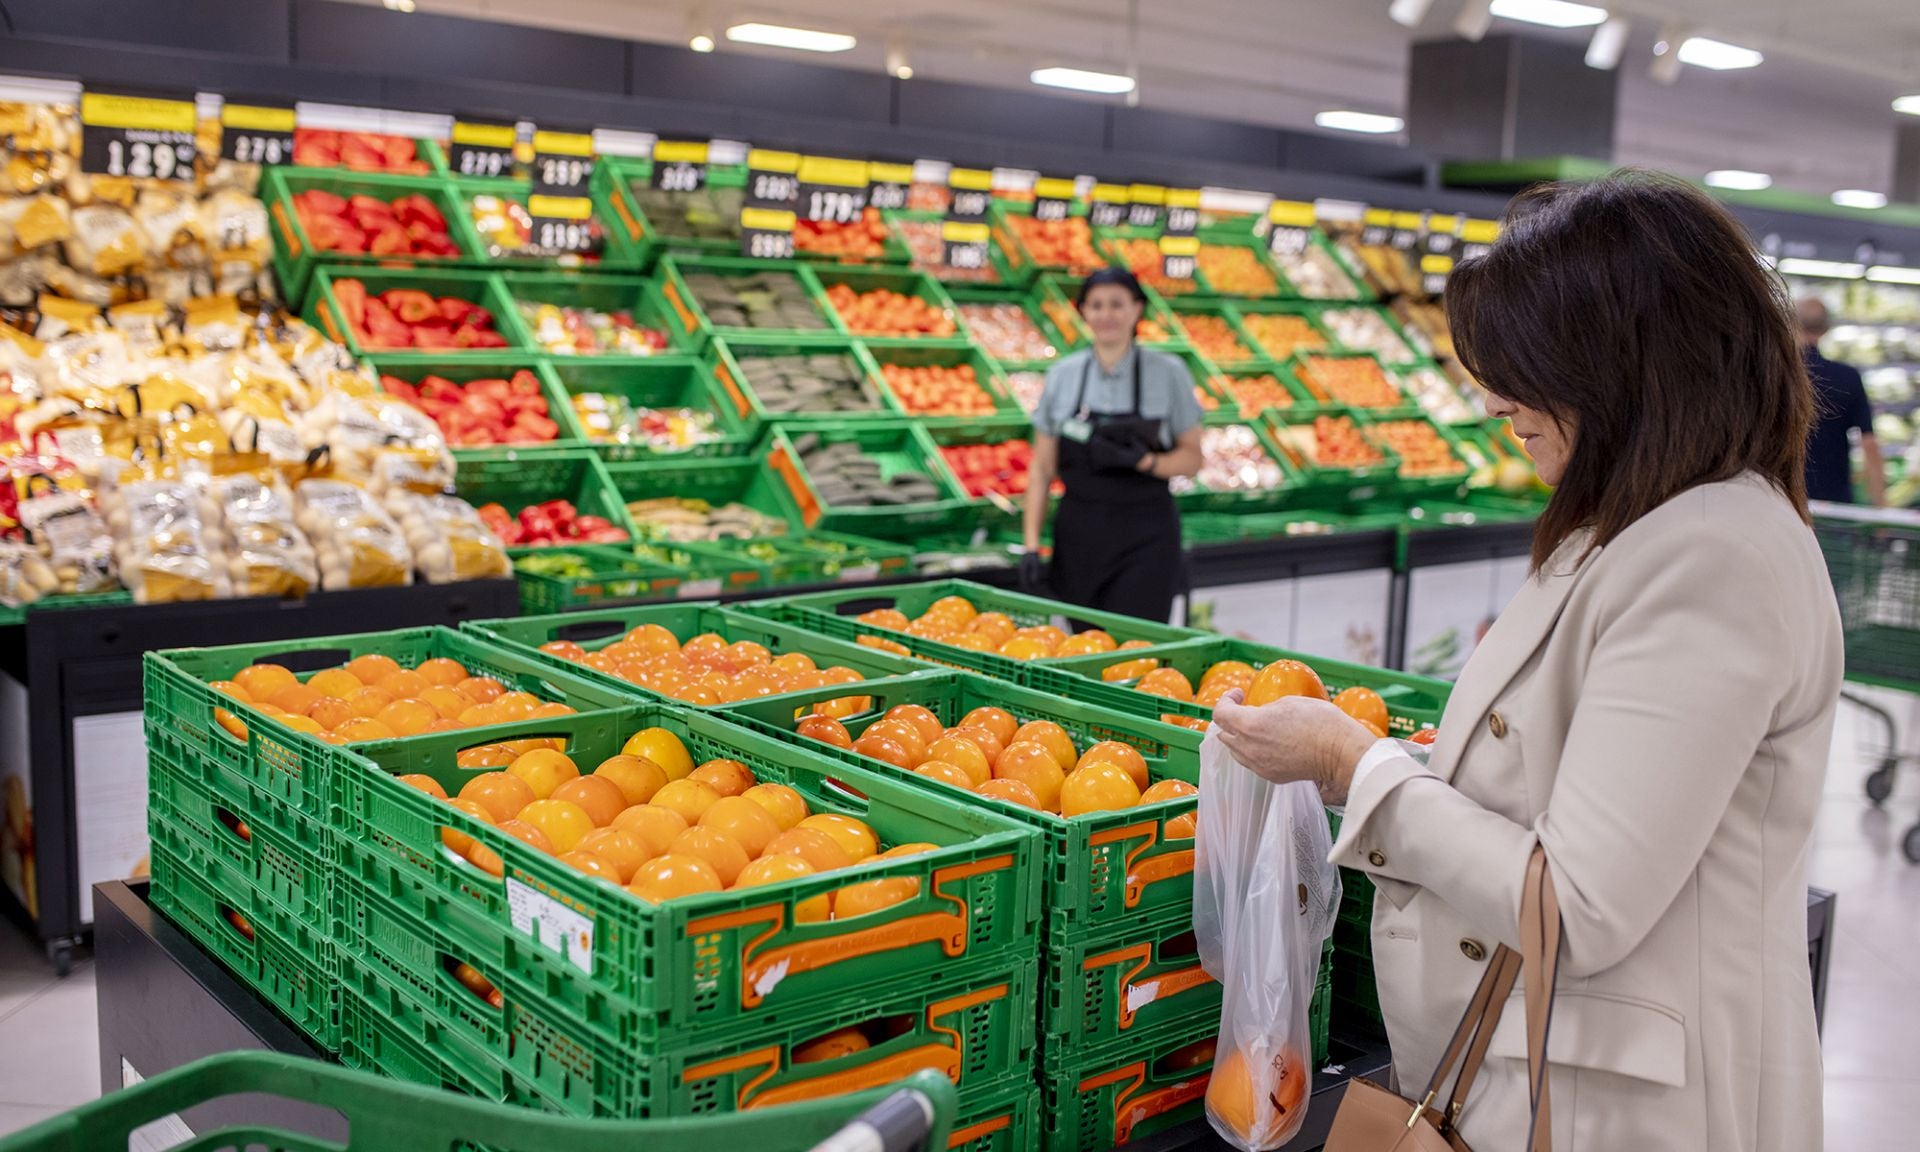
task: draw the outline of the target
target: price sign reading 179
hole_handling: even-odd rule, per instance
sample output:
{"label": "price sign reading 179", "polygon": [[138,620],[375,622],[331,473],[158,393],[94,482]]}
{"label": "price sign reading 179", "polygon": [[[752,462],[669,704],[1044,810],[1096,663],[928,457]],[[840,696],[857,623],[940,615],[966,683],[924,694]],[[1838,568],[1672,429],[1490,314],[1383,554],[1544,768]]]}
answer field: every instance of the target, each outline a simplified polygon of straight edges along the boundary
{"label": "price sign reading 179", "polygon": [[845,224],[861,219],[868,202],[868,175],[866,162],[805,155],[801,160],[798,171],[798,195],[800,214],[806,220]]}

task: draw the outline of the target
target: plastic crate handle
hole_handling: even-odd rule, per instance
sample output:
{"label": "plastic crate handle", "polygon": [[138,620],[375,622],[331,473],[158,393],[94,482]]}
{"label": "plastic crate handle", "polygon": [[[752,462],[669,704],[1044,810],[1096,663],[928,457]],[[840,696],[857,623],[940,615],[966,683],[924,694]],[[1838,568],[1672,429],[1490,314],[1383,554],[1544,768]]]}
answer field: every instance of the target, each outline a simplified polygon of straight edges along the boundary
{"label": "plastic crate handle", "polygon": [[1114,1144],[1128,1144],[1135,1126],[1154,1117],[1168,1113],[1205,1095],[1211,1074],[1211,1067],[1203,1074],[1169,1086],[1133,1096],[1146,1083],[1147,1065],[1143,1062],[1125,1066],[1081,1082],[1079,1087],[1082,1092],[1090,1092],[1110,1085],[1132,1081],[1116,1095],[1114,1105]]}
{"label": "plastic crate handle", "polygon": [[1106,830],[1090,836],[1089,845],[1096,848],[1141,837],[1141,842],[1126,854],[1125,906],[1131,908],[1137,906],[1149,885],[1193,873],[1194,867],[1194,851],[1191,847],[1167,852],[1142,860],[1142,856],[1159,842],[1159,821],[1147,821]]}
{"label": "plastic crate handle", "polygon": [[1140,1008],[1216,981],[1197,962],[1190,966],[1165,972],[1150,982],[1136,984],[1133,979],[1150,965],[1152,958],[1152,945],[1147,941],[1129,947],[1090,957],[1083,964],[1083,970],[1090,972],[1100,968],[1116,966],[1132,961],[1134,965],[1122,975],[1118,1025],[1123,1030],[1131,1026]]}

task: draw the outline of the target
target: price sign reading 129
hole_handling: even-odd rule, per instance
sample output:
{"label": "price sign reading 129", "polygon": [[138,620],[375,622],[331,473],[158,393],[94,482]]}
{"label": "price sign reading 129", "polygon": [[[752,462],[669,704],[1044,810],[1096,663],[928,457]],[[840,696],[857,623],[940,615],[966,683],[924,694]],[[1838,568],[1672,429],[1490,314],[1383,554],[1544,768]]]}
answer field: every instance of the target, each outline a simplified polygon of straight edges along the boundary
{"label": "price sign reading 129", "polygon": [[195,140],[196,104],[192,93],[160,95],[107,91],[85,91],[81,98],[82,145],[81,170],[86,173],[147,179],[185,181],[193,179],[197,149]]}

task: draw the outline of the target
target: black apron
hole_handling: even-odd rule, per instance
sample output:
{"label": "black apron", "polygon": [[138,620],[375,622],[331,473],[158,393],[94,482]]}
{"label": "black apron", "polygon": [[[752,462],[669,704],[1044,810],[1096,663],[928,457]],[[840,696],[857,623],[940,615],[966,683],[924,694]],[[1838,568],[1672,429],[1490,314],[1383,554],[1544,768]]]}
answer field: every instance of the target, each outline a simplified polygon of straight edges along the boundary
{"label": "black apron", "polygon": [[1088,413],[1085,402],[1095,355],[1088,353],[1069,425],[1078,420],[1087,433],[1085,441],[1066,434],[1071,428],[1063,426],[1058,448],[1058,468],[1066,489],[1053,525],[1053,557],[1050,576],[1055,593],[1068,603],[1163,622],[1169,620],[1182,569],[1180,522],[1167,481],[1130,468],[1101,467],[1088,447],[1094,439],[1135,440],[1150,446],[1142,451],[1166,451],[1161,421],[1141,417],[1141,352],[1134,348],[1131,403],[1126,413]]}

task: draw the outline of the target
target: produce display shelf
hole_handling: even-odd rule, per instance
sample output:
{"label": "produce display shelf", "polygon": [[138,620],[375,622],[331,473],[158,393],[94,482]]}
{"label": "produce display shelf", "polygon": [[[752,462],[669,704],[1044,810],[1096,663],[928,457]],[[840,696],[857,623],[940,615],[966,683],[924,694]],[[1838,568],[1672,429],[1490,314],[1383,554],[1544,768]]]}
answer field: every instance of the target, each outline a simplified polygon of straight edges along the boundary
{"label": "produce display shelf", "polygon": [[[847,334],[834,318],[833,310],[822,297],[818,282],[810,277],[808,266],[792,261],[760,259],[735,256],[693,256],[670,254],[660,260],[648,282],[648,291],[679,345],[704,351],[715,336],[775,337],[799,344],[839,343]],[[687,283],[688,276],[705,274],[732,279],[767,274],[791,278],[819,321],[818,327],[763,327],[715,324]]]}
{"label": "produce display shelf", "polygon": [[1176,279],[1167,277],[1162,273],[1158,245],[1162,229],[1128,226],[1109,228],[1095,227],[1094,235],[1096,249],[1107,256],[1109,263],[1133,270],[1143,285],[1169,300],[1179,298],[1211,295],[1211,289],[1197,276]]}
{"label": "produce display shelf", "polygon": [[[1055,319],[1055,326],[1067,339],[1072,351],[1092,341],[1074,303],[1083,277],[1056,272],[1044,274],[1036,283],[1034,293],[1049,317]],[[1153,325],[1139,335],[1141,345],[1173,352],[1190,350],[1186,336],[1175,320],[1168,298],[1143,281],[1142,286],[1146,298],[1142,318],[1143,325]]]}
{"label": "produce display shelf", "polygon": [[1073,275],[1084,275],[1105,266],[1106,262],[1093,243],[1092,229],[1087,221],[1090,206],[1077,199],[1069,203],[1068,220],[1078,221],[1086,236],[1091,259],[1078,266],[1066,261],[1041,259],[1023,239],[1012,217],[1032,218],[1034,205],[1030,202],[1015,202],[996,198],[990,203],[989,220],[995,249],[999,251],[1009,266],[1027,275],[1058,272]]}
{"label": "produce display shelf", "polygon": [[542,305],[628,314],[636,325],[664,333],[668,346],[654,351],[695,352],[695,342],[666,319],[660,299],[648,292],[649,279],[640,275],[568,270],[564,271],[504,271],[499,279],[505,294],[515,304],[501,324],[516,345],[535,350],[560,362],[649,354],[613,349],[578,352],[540,342],[534,321],[522,314],[521,305],[537,308]]}
{"label": "produce display shelf", "polygon": [[1235,411],[1223,403],[1221,408],[1203,420],[1205,428],[1245,428],[1252,436],[1253,444],[1265,458],[1275,464],[1281,474],[1280,482],[1273,487],[1225,488],[1209,488],[1197,478],[1190,479],[1175,496],[1176,503],[1182,510],[1224,512],[1276,509],[1290,502],[1287,477],[1287,459],[1262,422],[1237,420]]}
{"label": "produce display shelf", "polygon": [[[923,428],[911,421],[871,422],[797,430],[791,437],[785,429],[774,427],[767,445],[766,460],[774,475],[786,486],[805,527],[886,539],[911,537],[930,531],[959,527],[977,520],[977,508],[958,487]],[[917,473],[931,481],[939,498],[911,503],[855,505],[829,502],[820,491],[820,479],[812,475],[804,458],[810,445],[854,444],[866,458],[878,463],[878,478],[886,483],[903,474]]]}
{"label": "produce display shelf", "polygon": [[1259,339],[1248,319],[1267,316],[1296,317],[1305,322],[1321,342],[1320,350],[1335,350],[1339,344],[1316,318],[1319,311],[1318,302],[1298,299],[1263,298],[1237,298],[1229,302],[1229,310],[1250,345],[1260,357],[1279,363],[1288,363],[1303,345],[1288,347],[1269,347]]}
{"label": "produce display shelf", "polygon": [[[1295,295],[1290,281],[1273,263],[1266,245],[1243,230],[1230,227],[1208,226],[1200,228],[1198,235],[1202,248],[1197,261],[1196,278],[1204,284],[1206,293],[1224,299],[1276,299]],[[1253,291],[1222,284],[1223,279],[1208,271],[1206,264],[1209,249],[1237,249],[1249,252],[1255,276],[1263,274],[1272,279],[1272,290]]]}
{"label": "produce display shelf", "polygon": [[[1269,410],[1314,404],[1313,398],[1300,384],[1288,364],[1262,359],[1229,365],[1213,365],[1204,383],[1220,405],[1209,417],[1249,422],[1260,422]],[[1271,374],[1279,382],[1292,402],[1286,405],[1266,405],[1250,409],[1241,404],[1224,381],[1231,378],[1241,378]]]}
{"label": "produce display shelf", "polygon": [[[952,803],[898,778],[872,772],[710,716],[664,704],[640,704],[610,712],[519,723],[497,738],[562,740],[571,759],[590,771],[642,729],[661,727],[681,740],[696,763],[721,757],[740,761],[763,783],[783,783],[801,793],[811,811],[847,813],[870,824],[883,845],[937,843],[933,851],[761,887],[649,903],[554,859],[395,778],[408,772],[430,775],[453,796],[478,769],[456,767],[456,754],[475,740],[462,732],[359,746],[334,778],[338,846],[345,882],[359,885],[411,925],[431,925],[445,951],[599,1043],[673,1052],[708,1037],[762,1036],[773,1024],[856,1010],[842,1003],[846,986],[880,987],[910,976],[964,981],[976,973],[1005,975],[1011,953],[1036,954],[1040,886],[1032,829],[984,808]],[[915,880],[916,896],[852,920],[811,921],[801,906],[850,884],[884,877]],[[442,845],[448,829],[488,846],[503,860],[501,877],[490,876]],[[378,962],[378,941],[359,941],[362,960]],[[1032,1028],[1032,986],[1028,980],[1025,1022]]]}
{"label": "produce display shelf", "polygon": [[[678,226],[669,228],[654,216],[635,194],[634,184],[650,185],[653,165],[650,158],[604,157],[597,159],[591,183],[596,200],[607,204],[610,228],[630,243],[649,244],[654,252],[731,256],[740,253],[737,204],[731,212],[702,213],[700,226],[714,234],[696,235],[681,229],[695,227],[685,216],[695,200],[710,200],[707,196],[677,194],[685,203]],[[742,165],[708,165],[705,186],[731,199],[745,187],[746,173]]]}
{"label": "produce display shelf", "polygon": [[[1388,368],[1372,353],[1338,348],[1328,348],[1314,351],[1300,350],[1287,361],[1287,366],[1310,405],[1347,408],[1364,413],[1399,411],[1413,404],[1401,389],[1398,376]],[[1330,396],[1323,397],[1314,390],[1312,361],[1353,361],[1372,365],[1379,370],[1381,377],[1395,393],[1392,403],[1379,406],[1359,405]]]}
{"label": "produce display shelf", "polygon": [[1008,287],[971,284],[946,285],[949,297],[958,307],[971,304],[1008,305],[1019,308],[1048,345],[1052,354],[1025,360],[993,357],[979,333],[969,329],[974,345],[985,355],[1003,367],[1036,367],[1042,370],[1055,359],[1076,347],[1085,344],[1089,338],[1077,327],[1064,332],[1044,307],[1041,284],[1037,283],[1029,289],[1021,290]]}
{"label": "produce display shelf", "polygon": [[[738,405],[743,399],[747,409],[741,414],[759,424],[779,423],[782,427],[801,428],[824,424],[901,420],[906,414],[882,380],[880,370],[859,342],[850,338],[796,341],[779,334],[757,335],[716,336],[706,351],[712,374]],[[827,406],[788,411],[775,408],[754,381],[762,376],[755,363],[769,357],[817,356],[843,358],[864,383],[863,394],[872,402],[870,407]]]}
{"label": "produce display shelf", "polygon": [[552,661],[580,675],[599,680],[609,687],[684,708],[699,707],[563,657],[541,651],[541,646],[558,641],[573,642],[589,653],[600,651],[648,624],[667,629],[682,646],[693,637],[713,632],[730,644],[746,641],[764,646],[775,658],[792,652],[807,655],[820,668],[839,666],[850,668],[864,679],[881,679],[935,670],[931,664],[841,640],[824,637],[801,628],[706,602],[570,612],[463,623],[463,628],[504,647]]}
{"label": "produce display shelf", "polygon": [[[1190,907],[1192,896],[1193,841],[1169,834],[1168,823],[1195,809],[1195,798],[1187,796],[1121,810],[1085,814],[1071,819],[982,796],[915,774],[909,776],[854,751],[796,736],[796,709],[804,714],[809,705],[846,694],[844,687],[791,695],[779,701],[744,701],[723,709],[721,714],[770,738],[792,742],[870,771],[886,772],[951,804],[992,810],[1040,830],[1048,940],[1056,943],[1162,912]],[[1021,721],[1048,720],[1062,726],[1079,750],[1105,739],[1129,744],[1142,754],[1151,780],[1176,779],[1197,784],[1199,732],[955,671],[868,682],[859,687],[871,702],[869,709],[840,720],[855,738],[890,708],[913,703],[929,709],[947,727],[980,706],[1000,707]]]}
{"label": "produce display shelf", "polygon": [[[583,442],[610,464],[708,457],[737,457],[751,454],[761,431],[749,408],[743,412],[739,398],[722,390],[711,369],[697,357],[678,353],[636,357],[599,356],[543,358],[540,371],[552,382]],[[713,421],[713,438],[681,448],[657,448],[643,442],[593,438],[575,397],[595,393],[618,397],[632,406],[710,414]]]}
{"label": "produce display shelf", "polygon": [[[935,339],[967,340],[967,330],[954,310],[952,300],[941,285],[931,276],[909,269],[824,265],[809,265],[806,269],[818,291],[818,300],[836,327],[845,335],[864,338]],[[837,286],[843,286],[859,294],[885,290],[916,299],[953,322],[953,331],[946,336],[859,330],[827,299],[828,291]]]}
{"label": "produce display shelf", "polygon": [[[534,374],[541,398],[547,402],[547,416],[559,427],[553,440],[482,446],[486,451],[498,447],[524,449],[583,447],[584,438],[566,394],[559,389],[551,375],[542,370],[541,358],[524,352],[496,352],[492,355],[447,357],[431,352],[382,353],[365,357],[361,362],[382,377],[390,376],[417,388],[426,378],[435,377],[463,386],[475,380],[491,378],[512,379],[520,370]],[[474,450],[450,437],[449,445],[458,455]]]}
{"label": "produce display shelf", "polygon": [[1150,655],[1164,647],[1202,638],[1208,634],[1122,615],[1065,605],[1059,602],[962,580],[943,580],[873,589],[845,589],[774,598],[741,606],[745,611],[799,624],[813,631],[857,642],[861,636],[881,637],[902,645],[924,659],[1024,685],[1028,671],[1061,658],[1021,661],[880,625],[861,622],[859,616],[876,609],[894,608],[912,620],[946,597],[963,597],[980,612],[1003,612],[1020,627],[1048,625],[1061,618],[1106,631],[1117,644],[1143,640],[1148,646],[1133,654]]}
{"label": "produce display shelf", "polygon": [[[297,307],[306,299],[314,270],[323,263],[336,268],[369,267],[447,267],[477,262],[478,254],[470,229],[463,228],[464,205],[457,204],[445,181],[436,178],[289,167],[266,167],[262,172],[259,196],[266,207],[273,241],[272,265],[286,302]],[[383,254],[359,253],[320,248],[295,208],[295,197],[309,191],[327,192],[344,198],[369,197],[388,204],[403,197],[420,196],[429,201],[445,220],[447,235],[458,250],[453,256],[439,257],[395,253]]]}
{"label": "produce display shelf", "polygon": [[1302,405],[1289,409],[1268,409],[1261,424],[1288,475],[1283,488],[1303,500],[1330,502],[1334,504],[1359,504],[1398,493],[1398,458],[1389,451],[1381,451],[1379,461],[1357,466],[1320,465],[1301,444],[1314,435],[1312,428],[1321,417],[1337,420],[1345,416],[1359,429],[1363,420],[1350,408],[1326,405]]}
{"label": "produce display shelf", "polygon": [[[688,569],[640,559],[627,547],[582,545],[569,548],[519,549],[514,559],[522,612],[532,614],[560,612],[597,606],[609,602],[651,600],[675,596],[694,576]],[[555,570],[564,563],[566,570]]]}
{"label": "produce display shelf", "polygon": [[475,450],[461,454],[456,474],[455,493],[478,508],[491,503],[500,505],[515,518],[526,507],[554,500],[570,501],[578,515],[597,515],[634,538],[634,527],[604,465],[596,454],[586,449],[516,449]]}
{"label": "produce display shelf", "polygon": [[[502,202],[492,210],[505,215],[507,202],[525,210],[532,194],[529,179],[458,178],[451,182],[478,263],[482,266],[503,269],[555,269],[595,271],[643,271],[650,265],[655,248],[644,240],[634,241],[625,229],[617,227],[611,207],[599,198],[596,182],[590,182],[589,196],[594,201],[588,223],[598,247],[586,252],[564,251],[535,244],[537,238],[530,229],[525,243],[496,244],[479,228],[480,207],[475,200],[488,196]],[[515,214],[514,240],[518,240],[519,213]]]}
{"label": "produce display shelf", "polygon": [[[702,502],[714,509],[736,503],[788,525],[787,536],[798,532],[802,528],[801,513],[788,488],[762,460],[739,458],[713,459],[673,458],[608,464],[605,469],[623,506],[648,500],[669,499]],[[638,539],[672,539],[674,534],[650,528],[644,520],[635,520]]]}
{"label": "produce display shelf", "polygon": [[1211,707],[1136,691],[1137,677],[1107,681],[1102,670],[1137,657],[1154,659],[1158,666],[1178,670],[1196,690],[1206,670],[1223,661],[1240,661],[1258,670],[1277,660],[1294,660],[1307,664],[1319,675],[1330,695],[1351,687],[1366,687],[1378,693],[1389,709],[1389,734],[1404,737],[1438,724],[1452,686],[1443,681],[1320,657],[1228,637],[1209,637],[1170,647],[1134,653],[1110,653],[1062,660],[1032,668],[1026,683],[1037,689],[1118,712],[1141,716],[1176,715],[1210,720]]}
{"label": "produce display shelf", "polygon": [[528,352],[528,348],[515,344],[508,314],[513,310],[513,302],[494,273],[459,269],[335,268],[323,264],[314,271],[302,317],[332,340],[346,347],[354,356],[415,351],[413,344],[403,346],[371,345],[347,321],[335,287],[340,281],[355,280],[362,284],[368,298],[393,290],[421,291],[438,298],[453,297],[485,309],[492,316],[495,329],[507,340],[505,347],[417,349],[448,357],[497,356],[509,351]]}
{"label": "produce display shelf", "polygon": [[[944,242],[938,240],[938,231],[945,218],[944,212],[929,210],[894,209],[882,213],[895,242],[905,254],[904,261],[915,271],[927,274],[948,288],[1021,287],[1032,277],[1031,269],[1013,267],[1006,254],[997,244],[988,247],[988,262],[984,276],[976,274],[978,270],[954,269],[944,262]],[[908,229],[929,229],[941,245],[939,261],[929,262],[915,258],[906,234]]]}
{"label": "produce display shelf", "polygon": [[1105,932],[1068,939],[1046,947],[1041,1033],[1048,1048],[1056,1050],[1084,1049],[1130,1040],[1200,1020],[1218,1022],[1222,1000],[1221,985],[1201,967],[1194,936],[1191,908],[1180,908]]}
{"label": "produce display shelf", "polygon": [[797,531],[789,535],[756,540],[722,539],[705,546],[710,549],[738,555],[761,566],[766,573],[766,586],[771,589],[834,583],[858,583],[905,576],[914,570],[918,547],[820,531]]}
{"label": "produce display shelf", "polygon": [[[999,417],[1013,417],[1026,424],[1027,413],[1008,390],[1004,376],[997,364],[971,343],[946,345],[913,339],[867,337],[857,341],[880,372],[881,388],[885,391],[895,410],[916,420],[929,429],[979,423]],[[894,387],[885,380],[885,369],[890,366],[908,368],[940,367],[944,368],[969,367],[973,372],[975,381],[987,395],[994,407],[991,413],[956,414],[946,415],[912,412]]]}

